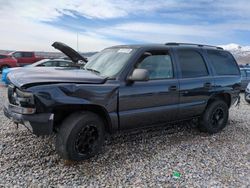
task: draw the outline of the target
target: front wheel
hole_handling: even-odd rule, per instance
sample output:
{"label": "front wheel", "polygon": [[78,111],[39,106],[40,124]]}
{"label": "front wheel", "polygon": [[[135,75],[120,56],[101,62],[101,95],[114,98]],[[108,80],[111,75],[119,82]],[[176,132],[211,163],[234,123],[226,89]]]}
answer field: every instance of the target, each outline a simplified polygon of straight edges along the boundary
{"label": "front wheel", "polygon": [[58,153],[63,159],[70,160],[78,161],[82,160],[87,159],[97,154],[101,149],[104,142],[104,133],[105,133],[103,120],[97,114],[90,112],[85,111],[81,112],[77,112],[72,114],[67,118],[65,119],[60,128],[56,140],[56,149]]}
{"label": "front wheel", "polygon": [[215,100],[215,101],[209,104],[206,109],[204,113],[200,119],[199,129],[204,132],[209,132],[207,133],[213,134],[218,132],[222,130],[227,124],[229,113],[228,106],[224,101],[220,100]]}

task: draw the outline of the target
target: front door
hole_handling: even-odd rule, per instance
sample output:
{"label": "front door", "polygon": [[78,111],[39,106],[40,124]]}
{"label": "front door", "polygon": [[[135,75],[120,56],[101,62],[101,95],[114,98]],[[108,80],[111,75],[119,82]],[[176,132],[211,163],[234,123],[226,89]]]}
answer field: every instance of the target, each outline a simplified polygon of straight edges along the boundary
{"label": "front door", "polygon": [[123,129],[134,129],[134,128],[150,126],[156,124],[161,124],[170,121],[175,120],[178,109],[179,96],[178,91],[179,86],[177,78],[176,79],[175,69],[173,65],[171,55],[169,51],[151,51],[146,53],[151,55],[144,57],[143,59],[143,55],[135,66],[135,68],[147,69],[149,73],[149,81],[136,81],[132,83],[126,83],[120,87],[119,94],[119,110],[120,128]]}

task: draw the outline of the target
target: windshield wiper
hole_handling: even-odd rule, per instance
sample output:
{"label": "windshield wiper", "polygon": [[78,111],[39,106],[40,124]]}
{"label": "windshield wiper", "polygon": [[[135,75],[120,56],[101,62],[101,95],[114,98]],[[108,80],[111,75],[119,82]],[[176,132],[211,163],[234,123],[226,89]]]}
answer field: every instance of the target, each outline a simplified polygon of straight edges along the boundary
{"label": "windshield wiper", "polygon": [[101,73],[97,70],[89,68],[85,68],[86,70],[100,74]]}

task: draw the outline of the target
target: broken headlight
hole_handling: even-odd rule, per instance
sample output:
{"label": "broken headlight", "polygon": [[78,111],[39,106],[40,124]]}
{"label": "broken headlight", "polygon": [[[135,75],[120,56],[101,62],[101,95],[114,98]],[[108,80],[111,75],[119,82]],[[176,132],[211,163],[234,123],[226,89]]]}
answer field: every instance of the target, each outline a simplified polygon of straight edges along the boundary
{"label": "broken headlight", "polygon": [[33,107],[35,103],[34,102],[34,95],[31,93],[22,91],[18,89],[17,88],[13,94],[14,100],[15,98],[15,103],[19,105],[19,106],[26,107]]}

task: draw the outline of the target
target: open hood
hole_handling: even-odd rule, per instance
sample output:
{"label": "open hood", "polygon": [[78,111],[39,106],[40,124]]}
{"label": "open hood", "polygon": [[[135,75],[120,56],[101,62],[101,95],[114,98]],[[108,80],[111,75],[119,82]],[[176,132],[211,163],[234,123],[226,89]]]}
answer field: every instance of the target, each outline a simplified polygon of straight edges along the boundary
{"label": "open hood", "polygon": [[86,63],[87,62],[87,58],[86,58],[81,55],[76,51],[70,47],[63,43],[59,42],[54,42],[52,45],[54,48],[60,51],[70,58],[73,62],[77,63],[78,61],[82,61]]}

